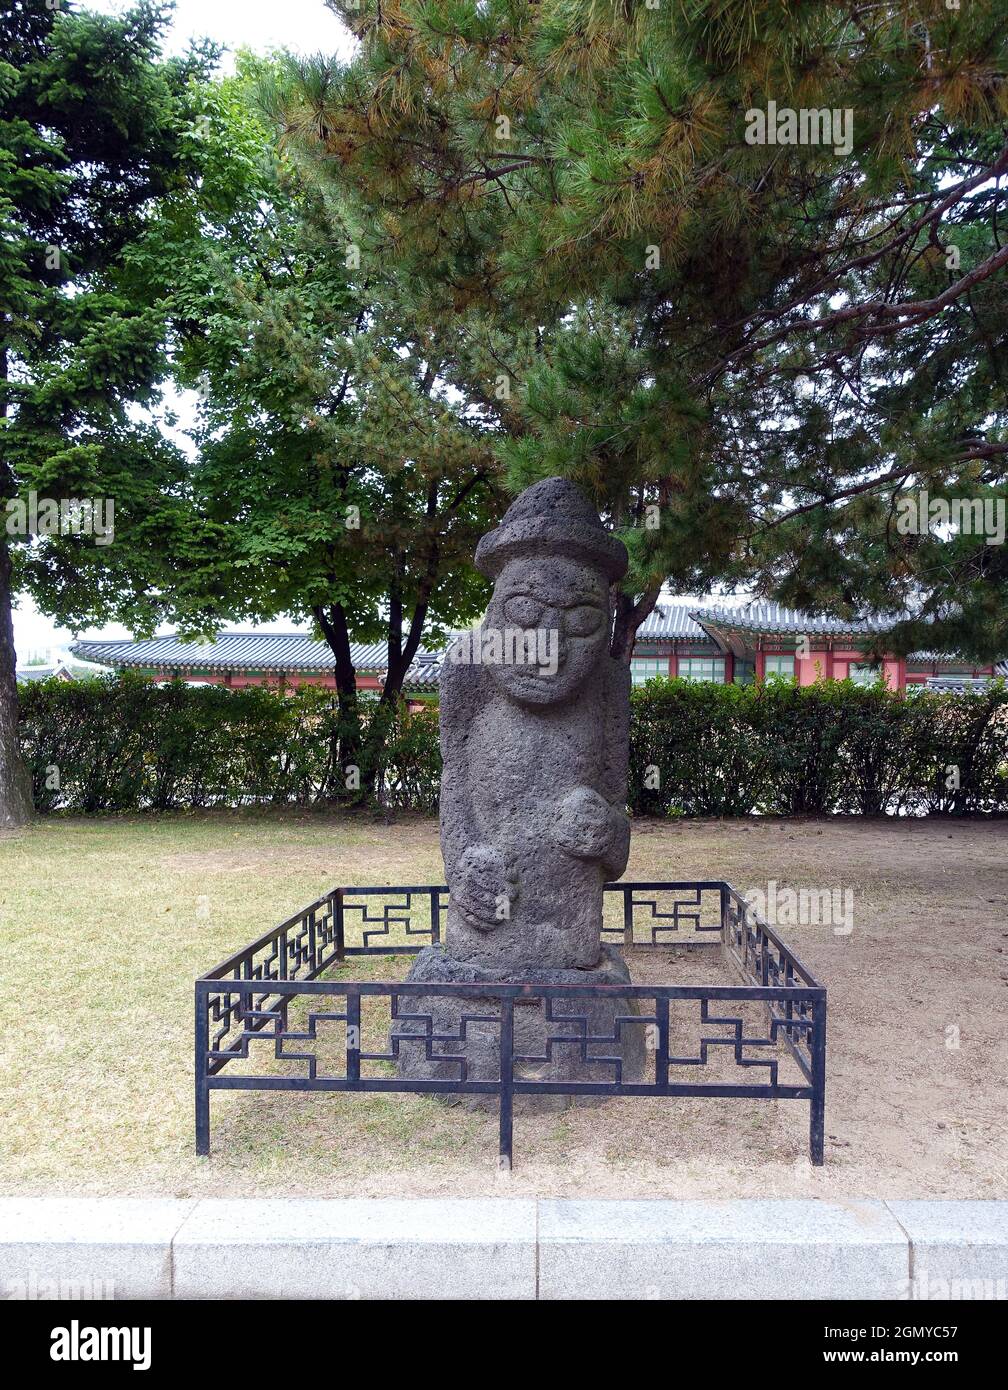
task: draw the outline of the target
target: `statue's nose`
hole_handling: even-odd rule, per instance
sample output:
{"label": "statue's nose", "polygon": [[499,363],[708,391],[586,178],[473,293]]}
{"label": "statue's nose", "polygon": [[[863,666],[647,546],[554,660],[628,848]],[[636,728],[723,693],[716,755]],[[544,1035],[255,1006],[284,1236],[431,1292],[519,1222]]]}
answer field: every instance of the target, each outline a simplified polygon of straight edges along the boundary
{"label": "statue's nose", "polygon": [[565,664],[566,654],[565,630],[562,609],[551,607],[546,607],[543,612],[541,619],[541,628],[550,635],[550,644],[556,655],[557,669]]}

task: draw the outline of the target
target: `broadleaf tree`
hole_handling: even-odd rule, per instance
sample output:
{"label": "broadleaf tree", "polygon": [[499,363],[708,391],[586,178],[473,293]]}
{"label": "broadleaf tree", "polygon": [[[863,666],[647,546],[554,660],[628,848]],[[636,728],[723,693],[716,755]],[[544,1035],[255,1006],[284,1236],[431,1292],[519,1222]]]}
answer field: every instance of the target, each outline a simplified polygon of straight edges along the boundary
{"label": "broadleaf tree", "polygon": [[[485,601],[485,585],[469,564],[478,537],[498,516],[501,502],[494,442],[518,408],[497,390],[484,334],[464,316],[443,320],[414,305],[408,286],[374,262],[362,264],[354,237],[323,195],[278,148],[269,110],[278,61],[240,53],[235,75],[209,84],[201,92],[200,176],[168,199],[130,266],[137,288],[145,284],[166,317],[174,378],[199,396],[189,477],[195,520],[203,534],[201,560],[173,583],[174,612],[182,625],[206,625],[207,615],[264,621],[285,614],[314,623],[332,650],[343,734],[333,793],[362,801],[373,791],[390,716],[420,643],[476,616]],[[354,642],[383,642],[387,669],[376,711],[362,718],[351,647]],[[516,330],[507,337],[508,352],[535,353],[536,336]]]}
{"label": "broadleaf tree", "polygon": [[153,203],[184,175],[183,149],[190,85],[208,76],[216,56],[203,46],[180,58],[162,59],[160,46],[170,7],[145,0],[114,19],[39,0],[17,0],[0,14],[0,515],[0,825],[18,825],[30,814],[30,787],[19,757],[12,605],[16,593],[33,593],[43,610],[70,623],[115,619],[151,626],[163,611],[157,557],[183,553],[189,531],[183,460],[152,419],[163,365],[161,316],[144,300],[132,300],[114,280],[130,244],[139,234]]}

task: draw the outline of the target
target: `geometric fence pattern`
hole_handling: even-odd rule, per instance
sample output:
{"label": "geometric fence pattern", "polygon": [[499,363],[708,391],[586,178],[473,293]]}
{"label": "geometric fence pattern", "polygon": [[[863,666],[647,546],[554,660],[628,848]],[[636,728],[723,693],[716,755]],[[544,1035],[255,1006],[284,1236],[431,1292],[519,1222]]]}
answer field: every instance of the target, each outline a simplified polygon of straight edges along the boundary
{"label": "geometric fence pattern", "polygon": [[[724,881],[607,884],[604,936],[637,947],[720,947],[742,981],[737,985],[622,985],[618,991],[638,1011],[614,1018],[610,1032],[591,1031],[587,1002],[603,985],[409,983],[322,979],[325,970],[358,956],[411,953],[439,940],[448,892],[444,886],[336,888],[196,981],[196,1152],[210,1151],[210,1097],[213,1090],[386,1091],[495,1096],[500,1109],[500,1163],[511,1166],[513,1099],[524,1094],[624,1096],[722,1096],[808,1100],[810,1108],[809,1149],[813,1164],[823,1162],[825,1074],[826,991],[766,923]],[[582,1065],[582,1080],[541,1079],[534,1066],[546,1058],[524,1054],[515,1045],[514,1008],[537,1008],[561,1030],[548,1039],[548,1049],[569,1048]],[[500,1056],[499,1075],[489,1080],[470,1076],[463,1047],[467,1028],[492,1029]],[[419,1006],[433,996],[474,1000],[471,1014],[461,1008],[459,1030],[446,1032]],[[439,1079],[399,1077],[395,1069],[403,1043],[437,1057]],[[642,1080],[625,1080],[619,1042],[636,1028],[642,1030],[648,1064]],[[695,1072],[716,1062],[738,1068],[737,1080],[699,1080]],[[364,1037],[361,1009],[380,1010],[379,1042]],[[232,1064],[255,1062],[265,1047],[278,1068],[249,1072]],[[696,1022],[686,1047],[677,1022],[685,1009]],[[780,1079],[780,1064],[790,1058],[798,1068],[792,1079]],[[409,1035],[396,1034],[395,1022],[409,1021]]]}

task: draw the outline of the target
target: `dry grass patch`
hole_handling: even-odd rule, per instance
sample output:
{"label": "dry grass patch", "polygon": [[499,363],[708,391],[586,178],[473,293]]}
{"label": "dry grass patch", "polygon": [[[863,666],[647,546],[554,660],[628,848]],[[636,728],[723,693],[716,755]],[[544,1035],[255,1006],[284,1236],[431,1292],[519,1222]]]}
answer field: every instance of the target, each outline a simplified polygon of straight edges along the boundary
{"label": "dry grass patch", "polygon": [[[436,883],[443,878],[435,821],[406,817],[389,826],[366,817],[250,813],[187,817],[42,822],[21,836],[0,838],[0,981],[8,1007],[1,1049],[3,1129],[0,1182],[4,1191],[210,1194],[529,1193],[636,1195],[1008,1195],[1008,921],[1008,828],[1002,824],[844,821],[636,823],[628,878],[726,878],[742,890],[776,879],[782,886],[854,889],[855,927],[849,938],[820,926],[783,932],[830,990],[826,1164],[821,1171],[807,1165],[807,1105],[713,1100],[614,1101],[602,1109],[516,1120],[514,1175],[496,1175],[496,1122],[420,1097],[232,1093],[213,1096],[213,1155],[198,1161],[192,1153],[192,983],[196,975],[335,883]],[[699,965],[660,952],[631,961],[636,979],[694,982]],[[400,977],[402,960],[355,963],[354,971]]]}

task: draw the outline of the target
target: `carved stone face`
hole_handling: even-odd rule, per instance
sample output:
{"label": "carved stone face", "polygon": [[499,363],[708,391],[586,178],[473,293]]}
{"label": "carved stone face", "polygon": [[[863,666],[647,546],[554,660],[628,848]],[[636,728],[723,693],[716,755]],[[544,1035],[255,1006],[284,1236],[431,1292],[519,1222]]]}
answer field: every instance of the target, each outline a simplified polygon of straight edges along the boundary
{"label": "carved stone face", "polygon": [[[605,575],[588,565],[557,555],[528,556],[512,559],[499,573],[483,627],[485,633],[501,633],[502,659],[487,661],[494,682],[511,699],[523,705],[556,705],[572,698],[601,664],[608,650],[610,639],[609,582]],[[536,659],[515,662],[512,654],[522,649],[515,634],[525,634],[524,655]]]}

